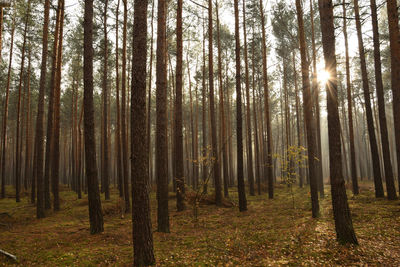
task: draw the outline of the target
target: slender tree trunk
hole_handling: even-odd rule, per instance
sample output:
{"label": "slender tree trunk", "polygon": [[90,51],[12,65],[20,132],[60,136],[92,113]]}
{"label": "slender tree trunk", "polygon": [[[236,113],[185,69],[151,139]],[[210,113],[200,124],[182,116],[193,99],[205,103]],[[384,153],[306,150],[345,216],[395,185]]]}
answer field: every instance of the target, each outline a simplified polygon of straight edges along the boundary
{"label": "slender tree trunk", "polygon": [[305,38],[303,16],[303,12],[300,0],[296,0],[296,5],[299,30],[300,49],[301,55],[302,78],[303,84],[303,99],[304,115],[307,139],[308,149],[308,159],[310,178],[310,184],[312,207],[312,215],[314,218],[319,217],[318,185],[316,161],[317,153],[316,139],[314,135],[314,131],[313,127],[314,123],[314,119],[312,109],[312,96],[310,90],[309,71],[306,56],[306,42]]}
{"label": "slender tree trunk", "polygon": [[60,9],[61,5],[60,4],[61,0],[58,0],[58,5],[56,13],[56,23],[54,37],[53,49],[51,75],[51,79],[49,85],[49,95],[48,114],[46,146],[45,160],[44,189],[45,208],[50,210],[51,206],[50,191],[49,185],[50,186],[51,169],[52,161],[52,151],[54,123],[54,93],[56,80],[57,56],[59,38],[60,18]]}
{"label": "slender tree trunk", "polygon": [[[295,107],[296,109],[296,117],[297,137],[297,144],[300,149],[302,146],[301,137],[301,133],[300,120],[301,116],[299,107],[300,105],[300,100],[298,92],[299,92],[298,88],[297,73],[298,72],[294,71],[295,95],[296,101]],[[301,164],[300,164],[298,172],[299,172],[299,184],[300,188],[303,188],[304,182],[303,170]],[[293,52],[293,69],[296,70],[295,52],[294,54]]]}
{"label": "slender tree trunk", "polygon": [[4,108],[3,118],[2,141],[2,146],[1,169],[1,178],[2,182],[1,193],[1,198],[5,198],[6,194],[5,187],[5,183],[6,183],[5,179],[6,171],[5,173],[6,163],[6,152],[7,128],[8,112],[9,98],[10,84],[12,68],[13,52],[14,39],[15,27],[15,19],[16,11],[14,10],[11,32],[11,35],[10,52],[8,69],[7,80],[6,95],[5,99]]}
{"label": "slender tree trunk", "polygon": [[44,139],[43,134],[44,106],[44,99],[47,67],[48,49],[49,16],[50,0],[45,0],[44,7],[43,37],[42,42],[41,70],[39,88],[38,107],[36,125],[35,145],[34,162],[34,175],[33,179],[37,178],[36,179],[37,187],[37,218],[41,218],[45,217],[44,192],[43,169],[43,152],[44,148],[43,145]]}
{"label": "slender tree trunk", "polygon": [[130,208],[129,187],[128,158],[128,154],[127,133],[127,128],[126,121],[127,123],[126,112],[127,108],[126,107],[126,85],[127,83],[126,76],[127,40],[127,19],[128,13],[127,0],[123,0],[124,12],[123,35],[122,63],[122,96],[121,103],[122,101],[121,108],[121,128],[122,150],[123,173],[124,185],[125,211],[125,213],[129,212]]}
{"label": "slender tree trunk", "polygon": [[174,133],[175,141],[175,149],[174,153],[175,159],[175,177],[177,185],[177,210],[182,212],[185,208],[184,198],[185,192],[184,171],[183,162],[184,164],[183,155],[183,141],[182,110],[182,106],[183,68],[183,51],[182,28],[182,10],[183,2],[182,0],[178,0],[177,5],[177,25],[176,29],[177,41],[177,51],[176,74],[176,83],[175,106],[175,124],[174,122],[175,129]]}
{"label": "slender tree trunk", "polygon": [[94,118],[93,97],[93,56],[94,52],[93,47],[93,0],[86,0],[85,3],[84,26],[84,103],[84,127],[85,147],[86,169],[89,208],[90,226],[90,230],[91,234],[96,234],[104,231],[102,210],[98,182],[98,177],[96,163],[96,155]]}
{"label": "slender tree trunk", "polygon": [[131,171],[134,175],[131,176],[132,181],[132,217],[133,233],[134,255],[134,266],[144,266],[153,265],[155,261],[153,250],[153,240],[151,223],[149,194],[148,149],[146,139],[146,128],[142,126],[146,124],[146,80],[147,38],[147,10],[148,0],[135,0],[134,5],[134,15],[133,36],[136,36],[133,40],[132,72],[131,95],[131,146],[132,152],[131,167]]}
{"label": "slender tree trunk", "polygon": [[102,139],[103,137],[104,153],[104,160],[102,168],[102,176],[104,184],[105,199],[107,200],[110,199],[110,193],[109,184],[110,180],[109,169],[109,144],[108,121],[109,123],[108,115],[109,117],[108,110],[108,39],[107,24],[107,20],[108,0],[105,0],[103,19],[104,44],[104,52],[103,75],[103,98],[104,102],[103,103],[103,134]]}
{"label": "slender tree trunk", "polygon": [[25,171],[24,186],[25,190],[28,190],[28,183],[31,182],[32,184],[31,161],[31,126],[30,122],[31,102],[31,78],[30,80],[31,74],[31,56],[32,48],[31,43],[29,43],[28,58],[27,81],[26,88],[27,92],[26,117],[26,132],[25,139],[26,137],[25,143],[26,147],[25,148]]}
{"label": "slender tree trunk", "polygon": [[380,43],[378,23],[376,1],[374,0],[370,0],[371,6],[373,31],[374,51],[375,75],[377,94],[378,99],[379,119],[382,149],[383,156],[388,199],[391,200],[397,199],[396,188],[395,188],[393,172],[391,160],[390,155],[390,149],[387,125],[385,106],[384,89],[383,90],[382,72],[380,50]]}
{"label": "slender tree trunk", "polygon": [[340,129],[340,123],[337,98],[337,76],[335,46],[335,39],[333,17],[333,7],[332,0],[319,0],[319,11],[321,19],[322,40],[325,63],[325,68],[330,74],[331,78],[326,85],[327,99],[328,123],[329,147],[330,171],[332,202],[337,238],[340,243],[349,243],[358,244],[354,231],[350,212],[347,200],[346,190],[342,172]]}
{"label": "slender tree trunk", "polygon": [[400,44],[399,42],[400,38],[398,13],[397,0],[387,0],[387,7],[389,30],[390,44],[391,66],[391,79],[393,99],[393,107],[394,129],[396,143],[397,165],[397,174],[398,178],[399,190],[400,192]]}
{"label": "slender tree trunk", "polygon": [[266,128],[266,136],[267,142],[265,150],[267,154],[264,155],[265,165],[265,174],[268,180],[268,194],[270,199],[272,199],[274,195],[274,187],[273,189],[274,183],[273,173],[272,156],[272,133],[270,117],[269,96],[269,89],[267,71],[267,55],[265,21],[265,17],[263,7],[263,2],[264,1],[260,0],[261,23],[262,31],[262,51],[263,63],[262,69],[263,75],[264,97],[264,112]]}
{"label": "slender tree trunk", "polygon": [[243,169],[243,147],[242,124],[242,102],[241,95],[242,97],[241,87],[241,83],[240,79],[241,75],[240,56],[240,48],[239,15],[239,11],[238,4],[239,0],[234,0],[235,20],[235,44],[236,66],[236,90],[237,126],[236,132],[237,136],[237,173],[238,185],[239,205],[239,209],[241,212],[247,210],[247,202],[246,198],[245,189]]}
{"label": "slender tree trunk", "polygon": [[209,36],[208,44],[208,48],[209,52],[208,56],[209,62],[209,97],[211,128],[211,136],[213,164],[213,173],[215,185],[215,201],[217,206],[220,206],[222,203],[222,191],[221,182],[219,161],[218,152],[218,147],[216,123],[215,115],[214,94],[214,84],[213,53],[213,17],[212,0],[208,0],[208,38]]}
{"label": "slender tree trunk", "polygon": [[220,111],[221,123],[220,128],[221,134],[222,158],[223,174],[224,194],[225,198],[229,196],[228,186],[229,182],[228,159],[227,156],[227,143],[225,119],[224,95],[222,73],[222,54],[221,50],[220,31],[219,9],[218,4],[218,0],[216,3],[217,29],[217,34],[218,56],[218,71],[219,89]]}
{"label": "slender tree trunk", "polygon": [[21,56],[21,60],[20,73],[18,89],[17,115],[16,124],[16,159],[15,163],[16,183],[16,202],[20,202],[20,198],[21,176],[21,169],[20,165],[22,165],[21,160],[21,150],[22,136],[20,139],[20,133],[22,134],[20,129],[21,107],[21,94],[24,70],[26,44],[28,25],[28,21],[30,13],[30,1],[28,0],[28,10],[25,17],[24,29],[22,49]]}
{"label": "slender tree trunk", "polygon": [[117,167],[117,171],[119,195],[122,198],[124,195],[124,187],[123,180],[124,182],[123,174],[124,176],[123,169],[122,157],[121,148],[121,118],[120,111],[121,111],[120,107],[119,84],[120,86],[119,61],[119,14],[120,0],[118,0],[117,4],[116,15],[116,37],[115,41],[116,45],[116,71],[116,108],[117,122],[115,134],[115,144],[117,148],[117,163],[116,161]]}
{"label": "slender tree trunk", "polygon": [[61,5],[60,10],[60,22],[59,39],[59,43],[57,53],[57,69],[55,85],[54,92],[54,126],[53,135],[52,142],[53,140],[52,149],[52,165],[51,169],[52,179],[52,188],[54,200],[53,201],[53,205],[54,211],[60,211],[59,194],[59,179],[60,145],[60,111],[61,79],[62,57],[63,35],[64,13],[64,8],[65,4],[64,0],[61,0],[59,4]]}
{"label": "slender tree trunk", "polygon": [[167,116],[167,51],[166,30],[167,2],[164,0],[158,0],[158,16],[157,39],[157,55],[156,78],[156,112],[157,116],[156,121],[156,164],[157,186],[157,196],[158,206],[157,213],[158,231],[168,233],[169,229],[168,195],[168,162],[167,125],[168,121]]}
{"label": "slender tree trunk", "polygon": [[152,99],[151,100],[152,93],[152,85],[153,63],[153,58],[154,28],[153,21],[154,23],[154,18],[155,0],[152,1],[151,22],[151,32],[150,59],[149,81],[148,87],[149,85],[148,92],[148,97],[147,124],[147,144],[149,155],[149,181],[151,185],[151,183],[153,179],[153,171],[152,173],[153,166],[152,161],[153,163],[151,140],[151,121]]}
{"label": "slender tree trunk", "polygon": [[346,70],[346,81],[347,93],[348,109],[349,131],[350,147],[351,169],[352,187],[354,196],[359,194],[358,180],[357,179],[356,158],[354,140],[353,112],[352,111],[353,99],[351,91],[350,62],[349,58],[348,45],[347,24],[345,0],[343,0],[343,31],[345,43]]}
{"label": "slender tree trunk", "polygon": [[384,197],[384,193],[381,174],[380,164],[377,144],[371,104],[370,92],[368,78],[365,56],[364,44],[363,44],[361,24],[359,11],[359,7],[358,0],[354,0],[354,7],[356,22],[359,51],[362,78],[363,88],[365,103],[367,122],[369,137],[372,160],[373,171],[375,187],[375,193],[376,197]]}
{"label": "slender tree trunk", "polygon": [[247,38],[246,19],[246,5],[245,0],[243,0],[243,22],[244,44],[244,50],[245,74],[246,98],[247,105],[246,108],[247,133],[248,141],[247,139],[248,155],[247,159],[248,169],[248,178],[250,194],[252,196],[256,195],[255,194],[254,182],[253,161],[252,138],[251,114],[250,111],[250,86],[249,77],[248,54]]}
{"label": "slender tree trunk", "polygon": [[[205,76],[206,72],[206,64],[205,43],[205,35],[206,37],[204,22],[204,18],[203,20],[203,55],[202,76],[202,154],[203,158],[206,158],[207,154],[208,147],[207,146],[207,126],[206,121],[207,123],[206,102],[206,80]],[[203,168],[202,167],[203,185],[203,194],[207,194],[208,190],[207,177],[208,176],[207,171],[207,167],[206,162],[202,162]]]}
{"label": "slender tree trunk", "polygon": [[318,77],[316,63],[317,65],[316,52],[315,36],[314,25],[314,15],[313,8],[314,0],[310,0],[311,27],[312,39],[312,50],[313,64],[312,83],[312,87],[314,95],[315,116],[317,145],[317,155],[318,161],[316,161],[316,171],[318,184],[318,188],[321,198],[324,198],[324,182],[323,175],[322,154],[322,150],[321,133],[320,110],[320,89],[318,83]]}

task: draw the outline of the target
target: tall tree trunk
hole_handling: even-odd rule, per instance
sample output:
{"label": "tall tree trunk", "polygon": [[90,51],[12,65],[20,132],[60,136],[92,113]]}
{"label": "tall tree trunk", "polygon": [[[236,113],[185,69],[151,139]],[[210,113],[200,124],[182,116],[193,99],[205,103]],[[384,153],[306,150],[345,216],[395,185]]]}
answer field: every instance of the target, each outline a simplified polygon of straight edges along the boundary
{"label": "tall tree trunk", "polygon": [[[296,68],[295,53],[293,53],[293,65],[294,73],[295,93],[295,100],[296,104],[295,105],[296,113],[296,117],[297,137],[297,142],[298,148],[302,147],[301,137],[301,133],[300,120],[301,116],[299,107],[300,105],[300,100],[298,92],[298,85]],[[301,164],[299,164],[298,172],[299,176],[299,184],[300,188],[303,188],[304,182],[303,170]]]}
{"label": "tall tree trunk", "polygon": [[103,106],[103,134],[102,139],[103,137],[104,153],[104,160],[102,168],[102,176],[104,184],[105,199],[107,200],[110,199],[110,195],[109,182],[110,179],[109,174],[109,140],[108,125],[109,121],[108,116],[109,116],[108,111],[108,43],[107,24],[107,20],[108,0],[105,0],[104,8],[103,21],[104,43],[104,55],[103,78],[103,101],[104,99]]}
{"label": "tall tree trunk", "polygon": [[262,29],[262,57],[263,63],[262,69],[263,75],[264,97],[264,112],[266,128],[266,138],[267,143],[265,149],[266,154],[264,157],[265,162],[264,164],[265,168],[264,172],[267,177],[268,181],[268,194],[270,199],[272,199],[274,195],[274,179],[273,174],[272,155],[273,151],[272,150],[272,133],[270,116],[269,97],[269,89],[267,71],[267,55],[265,21],[265,17],[263,7],[263,0],[260,0],[261,25]]}
{"label": "tall tree trunk", "polygon": [[248,150],[247,148],[248,154],[247,160],[248,166],[248,178],[250,195],[253,196],[255,195],[254,181],[253,164],[252,136],[251,116],[250,109],[250,86],[249,77],[248,54],[247,38],[246,19],[246,5],[245,0],[243,0],[243,23],[244,45],[244,50],[245,74],[246,98],[247,105],[246,108],[247,133],[247,144]]}
{"label": "tall tree trunk", "polygon": [[153,179],[153,173],[152,171],[153,167],[152,161],[153,163],[151,140],[151,117],[152,103],[151,99],[152,93],[152,84],[153,62],[153,58],[154,28],[153,21],[154,23],[154,18],[155,0],[152,1],[151,22],[151,32],[150,59],[149,80],[148,96],[148,100],[147,121],[147,146],[149,154],[149,181],[151,185],[151,183]]}
{"label": "tall tree trunk", "polygon": [[37,190],[37,213],[36,211],[37,218],[41,218],[45,217],[44,192],[43,169],[43,152],[44,148],[43,146],[44,138],[43,134],[44,109],[44,97],[45,93],[46,73],[47,69],[48,47],[49,18],[50,0],[45,0],[44,7],[43,37],[42,42],[41,69],[39,88],[38,107],[37,112],[36,126],[35,145],[34,161],[33,180],[36,178]]}
{"label": "tall tree trunk", "polygon": [[167,125],[168,121],[167,116],[167,51],[166,28],[167,6],[167,0],[158,0],[158,16],[157,39],[157,55],[156,78],[156,112],[157,116],[156,121],[156,164],[157,186],[157,196],[158,206],[157,213],[158,231],[168,233],[169,231],[168,195],[168,162]]}
{"label": "tall tree trunk", "polygon": [[239,211],[247,211],[247,203],[245,191],[245,187],[243,169],[243,147],[242,124],[242,100],[241,83],[240,79],[241,75],[240,56],[240,48],[239,15],[239,11],[238,4],[239,0],[234,0],[235,18],[235,45],[236,67],[236,94],[237,122],[237,127],[236,131],[237,137],[237,173],[238,185],[239,207]]}
{"label": "tall tree trunk", "polygon": [[96,234],[104,231],[102,210],[98,182],[98,177],[96,163],[96,155],[94,118],[93,95],[93,53],[94,55],[93,46],[93,0],[86,0],[85,3],[84,26],[84,103],[84,128],[85,146],[86,170],[88,194],[90,225],[90,230],[91,234]]}
{"label": "tall tree trunk", "polygon": [[5,173],[6,163],[6,152],[7,128],[8,112],[9,98],[10,84],[12,68],[13,52],[14,39],[15,27],[15,19],[16,11],[14,10],[11,32],[10,52],[8,69],[7,80],[6,94],[4,106],[2,134],[2,146],[1,169],[1,178],[2,182],[1,189],[1,198],[5,198],[6,194],[5,185],[6,182],[5,179],[6,171]]}
{"label": "tall tree trunk", "polygon": [[390,149],[387,125],[385,106],[384,89],[383,90],[382,72],[380,50],[380,43],[378,23],[376,0],[370,0],[372,16],[373,35],[374,49],[375,76],[378,101],[379,117],[379,121],[381,138],[382,150],[383,156],[388,199],[391,200],[397,199],[396,188],[395,188],[393,172],[391,160],[390,155]]}
{"label": "tall tree trunk", "polygon": [[316,117],[315,121],[316,127],[317,155],[318,161],[316,161],[316,171],[318,186],[318,188],[321,198],[324,198],[324,181],[323,176],[322,153],[322,149],[321,134],[320,111],[320,89],[318,83],[318,77],[316,63],[317,65],[316,52],[315,36],[314,25],[314,15],[313,8],[314,0],[310,0],[311,29],[312,37],[312,50],[313,64],[312,83],[312,87],[314,95],[315,117]]}
{"label": "tall tree trunk", "polygon": [[301,57],[302,79],[303,83],[303,102],[305,125],[307,138],[308,150],[308,160],[310,179],[310,184],[312,207],[312,215],[314,218],[319,216],[318,186],[316,161],[317,153],[316,139],[314,133],[313,125],[315,125],[314,120],[312,109],[312,96],[310,90],[309,71],[306,56],[306,42],[305,38],[303,16],[303,12],[300,0],[296,0],[297,18],[298,18],[299,32],[300,47]]}
{"label": "tall tree trunk", "polygon": [[117,4],[116,15],[116,37],[115,41],[116,45],[116,74],[116,108],[117,122],[115,136],[115,144],[117,148],[117,171],[119,195],[121,198],[124,196],[123,173],[121,145],[121,119],[120,110],[121,112],[120,105],[119,86],[120,81],[119,68],[119,13],[120,0],[118,0]]}
{"label": "tall tree trunk", "polygon": [[[206,37],[204,21],[206,19],[203,19],[203,46],[202,44],[203,52],[202,77],[202,155],[204,159],[207,155],[207,126],[206,121],[207,123],[206,102],[206,80],[205,76],[206,72],[206,64],[205,43],[205,39]],[[207,170],[207,166],[206,162],[202,162],[203,189],[203,193],[206,194],[208,191]]]}
{"label": "tall tree trunk", "polygon": [[60,4],[61,0],[58,0],[58,5],[56,13],[56,23],[54,37],[52,61],[51,75],[51,79],[49,85],[49,91],[48,116],[47,129],[45,166],[44,183],[44,189],[45,209],[51,209],[50,188],[50,178],[52,174],[51,172],[52,158],[52,151],[54,124],[54,94],[56,79],[56,75],[57,61],[58,59],[57,54],[59,43],[60,15],[61,14],[60,9],[61,5]]}
{"label": "tall tree trunk", "polygon": [[359,194],[358,180],[357,179],[356,158],[354,140],[353,112],[352,111],[353,99],[351,89],[350,65],[349,55],[348,48],[347,22],[345,0],[343,0],[343,31],[345,43],[346,73],[346,81],[347,93],[348,109],[349,131],[350,147],[351,169],[352,187],[354,196]]}
{"label": "tall tree trunk", "polygon": [[128,159],[127,128],[126,121],[127,123],[126,112],[127,108],[126,107],[126,86],[127,82],[126,77],[127,40],[127,19],[128,13],[127,0],[123,0],[124,11],[123,34],[122,64],[122,80],[121,78],[122,83],[121,116],[121,128],[122,150],[123,173],[124,185],[125,211],[125,213],[129,212],[130,208],[129,186]]}
{"label": "tall tree trunk", "polygon": [[153,265],[155,261],[153,250],[153,240],[151,223],[149,194],[148,149],[146,139],[146,133],[147,129],[142,126],[146,124],[146,80],[147,38],[147,10],[148,0],[135,0],[134,5],[134,15],[133,36],[136,36],[133,40],[131,99],[131,146],[132,152],[131,167],[132,177],[131,175],[132,191],[132,217],[133,233],[134,255],[134,266],[144,266]]}
{"label": "tall tree trunk", "polygon": [[391,79],[393,99],[393,108],[394,126],[394,130],[396,142],[397,166],[397,172],[399,187],[400,192],[400,44],[399,42],[400,38],[398,13],[397,0],[387,0],[387,8],[389,29],[390,43],[391,67]]}
{"label": "tall tree trunk", "polygon": [[337,76],[334,27],[333,18],[333,7],[332,0],[319,0],[319,10],[321,21],[322,40],[326,71],[329,71],[331,78],[326,85],[327,100],[328,122],[329,148],[330,174],[332,201],[337,238],[340,243],[349,243],[358,244],[354,231],[350,212],[347,199],[345,184],[342,172],[341,150],[340,131],[340,123],[338,107],[337,92]]}
{"label": "tall tree trunk", "polygon": [[364,46],[362,37],[362,33],[360,17],[358,0],[354,0],[354,7],[356,22],[359,51],[363,88],[365,103],[367,122],[369,137],[372,160],[373,171],[375,188],[375,193],[376,197],[384,197],[384,193],[381,174],[380,164],[374,124],[371,103],[370,93],[366,63]]}
{"label": "tall tree trunk", "polygon": [[224,195],[226,197],[230,196],[229,195],[228,187],[229,181],[228,161],[227,154],[227,143],[225,118],[224,95],[222,73],[222,54],[221,50],[220,31],[219,9],[218,5],[218,1],[216,1],[216,5],[217,27],[217,34],[218,56],[218,75],[219,85],[220,111],[221,123],[220,127],[221,135],[222,158],[223,170]]}
{"label": "tall tree trunk", "polygon": [[22,136],[20,139],[20,135],[21,129],[20,131],[21,105],[21,94],[24,71],[25,56],[26,44],[28,25],[28,21],[30,13],[30,1],[28,0],[28,9],[25,18],[24,27],[23,40],[21,56],[21,60],[20,73],[18,89],[17,115],[16,124],[16,159],[15,163],[16,183],[16,202],[20,202],[20,198],[21,176],[21,169],[20,165],[22,165],[21,160],[21,150]]}
{"label": "tall tree trunk", "polygon": [[60,22],[59,39],[59,43],[57,53],[57,69],[55,85],[54,92],[54,122],[52,151],[52,165],[51,169],[52,179],[53,205],[54,212],[60,210],[59,195],[59,173],[60,151],[60,111],[61,79],[62,57],[63,35],[64,13],[65,1],[61,0],[59,4],[61,5],[60,10]]}
{"label": "tall tree trunk", "polygon": [[213,168],[213,173],[215,185],[215,201],[217,206],[222,205],[222,191],[221,182],[219,161],[218,152],[218,147],[216,123],[215,115],[214,94],[214,84],[213,53],[213,8],[212,0],[208,0],[208,38],[209,36],[208,44],[208,48],[209,52],[208,56],[209,62],[209,97],[211,128],[211,140],[212,146]]}
{"label": "tall tree trunk", "polygon": [[31,126],[30,122],[31,116],[30,117],[31,107],[31,78],[30,80],[31,74],[31,56],[32,48],[31,43],[29,43],[28,58],[27,80],[26,89],[27,96],[26,113],[26,132],[25,139],[26,137],[25,143],[26,147],[25,148],[25,170],[24,187],[26,191],[28,188],[28,183],[31,182],[32,184],[31,161]]}
{"label": "tall tree trunk", "polygon": [[174,133],[175,141],[175,149],[174,153],[175,159],[175,176],[177,187],[177,195],[176,193],[177,201],[177,210],[182,212],[185,208],[184,198],[185,192],[183,157],[183,139],[182,112],[182,106],[183,68],[183,51],[182,28],[182,10],[183,2],[182,0],[178,0],[177,5],[177,25],[176,29],[177,43],[177,51],[176,74],[176,84],[175,107],[175,124],[174,122],[175,129]]}

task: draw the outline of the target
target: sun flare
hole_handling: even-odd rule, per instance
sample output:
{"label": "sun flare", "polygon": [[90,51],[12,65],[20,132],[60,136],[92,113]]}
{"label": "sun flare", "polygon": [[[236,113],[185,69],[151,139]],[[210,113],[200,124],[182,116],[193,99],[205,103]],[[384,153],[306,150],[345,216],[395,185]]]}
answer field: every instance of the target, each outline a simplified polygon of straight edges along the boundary
{"label": "sun flare", "polygon": [[318,79],[319,83],[320,83],[324,85],[328,82],[331,77],[330,73],[329,72],[325,70],[321,70],[318,74]]}

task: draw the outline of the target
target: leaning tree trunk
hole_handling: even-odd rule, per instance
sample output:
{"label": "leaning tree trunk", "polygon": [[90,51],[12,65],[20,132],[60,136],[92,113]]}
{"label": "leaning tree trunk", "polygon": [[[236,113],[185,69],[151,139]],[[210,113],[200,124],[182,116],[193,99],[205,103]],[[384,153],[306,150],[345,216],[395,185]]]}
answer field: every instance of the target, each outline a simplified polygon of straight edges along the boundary
{"label": "leaning tree trunk", "polygon": [[306,56],[306,43],[304,29],[303,12],[300,0],[296,0],[296,5],[298,22],[299,30],[299,35],[301,58],[302,77],[303,85],[303,102],[304,116],[308,149],[308,164],[309,168],[310,184],[312,207],[312,217],[319,217],[318,183],[317,176],[317,152],[316,139],[314,133],[313,125],[315,125],[312,109],[312,96],[310,90],[309,71]]}
{"label": "leaning tree trunk", "polygon": [[84,95],[84,131],[85,153],[86,170],[88,194],[90,225],[90,230],[91,234],[96,234],[104,231],[102,210],[99,190],[97,169],[96,165],[96,150],[94,124],[93,87],[93,56],[94,52],[93,47],[93,0],[86,0],[85,3],[84,26]]}
{"label": "leaning tree trunk", "polygon": [[371,154],[373,163],[372,163],[374,179],[375,189],[375,193],[376,197],[384,197],[384,193],[382,180],[380,166],[379,156],[374,124],[371,104],[371,100],[370,93],[366,63],[364,46],[362,36],[361,22],[360,18],[358,0],[354,0],[354,8],[356,21],[357,35],[358,39],[359,53],[361,68],[362,80],[364,96],[367,121],[369,139],[370,143]]}
{"label": "leaning tree trunk", "polygon": [[337,89],[337,68],[335,46],[335,38],[333,18],[333,7],[332,0],[319,0],[319,11],[321,20],[322,40],[325,63],[325,68],[330,74],[331,78],[327,83],[326,87],[327,99],[328,124],[329,146],[329,153],[330,173],[332,202],[337,238],[340,243],[349,243],[358,244],[354,231],[349,207],[347,199],[345,184],[342,171],[340,128],[340,121],[338,108]]}
{"label": "leaning tree trunk", "polygon": [[134,266],[146,266],[153,265],[155,261],[153,250],[153,241],[150,210],[149,187],[149,175],[148,168],[149,164],[148,157],[148,149],[146,139],[146,127],[142,127],[146,124],[146,80],[147,38],[147,10],[148,0],[135,0],[134,5],[134,15],[133,36],[136,36],[133,40],[132,72],[131,95],[131,146],[132,152],[131,167],[131,171],[134,175],[131,176],[132,188],[132,219],[133,233],[134,255]]}

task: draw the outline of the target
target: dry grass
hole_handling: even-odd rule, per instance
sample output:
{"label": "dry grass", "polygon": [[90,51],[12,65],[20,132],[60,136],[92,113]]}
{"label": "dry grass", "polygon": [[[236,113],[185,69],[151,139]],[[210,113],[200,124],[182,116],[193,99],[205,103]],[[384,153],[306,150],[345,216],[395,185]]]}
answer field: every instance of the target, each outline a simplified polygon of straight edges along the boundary
{"label": "dry grass", "polygon": [[[360,246],[341,246],[336,242],[330,201],[329,197],[321,201],[321,218],[312,220],[311,215],[308,189],[294,189],[295,206],[294,210],[289,189],[284,186],[278,186],[274,200],[268,200],[266,195],[248,197],[249,211],[240,214],[236,206],[218,208],[207,202],[200,204],[198,221],[194,221],[189,195],[188,209],[180,213],[175,212],[175,201],[170,199],[170,214],[171,234],[154,233],[154,245],[158,266],[181,266],[185,265],[208,266],[220,265],[229,266],[274,266],[285,265],[296,266],[349,265],[353,266],[370,265],[400,266],[400,207],[398,201],[377,200],[366,184],[361,195],[349,199]],[[105,218],[105,233],[92,236],[89,232],[87,199],[78,200],[74,192],[62,191],[62,211],[55,213],[48,211],[46,219],[36,220],[34,206],[30,205],[26,196],[18,205],[11,197],[0,201],[0,248],[17,256],[19,261],[15,263],[0,255],[0,265],[39,266],[124,266],[132,263],[131,215],[121,216],[122,203],[118,198],[116,191],[112,192],[112,201],[102,201]],[[156,202],[154,192],[151,196],[153,226],[156,226]],[[228,203],[237,204],[236,192],[232,189]]]}

